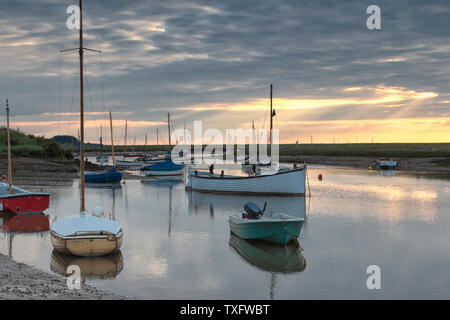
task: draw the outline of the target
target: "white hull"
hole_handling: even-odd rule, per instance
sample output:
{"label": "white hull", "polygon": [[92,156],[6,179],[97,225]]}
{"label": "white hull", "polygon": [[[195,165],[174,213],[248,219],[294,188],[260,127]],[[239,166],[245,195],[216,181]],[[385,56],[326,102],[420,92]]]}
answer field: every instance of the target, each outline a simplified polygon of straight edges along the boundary
{"label": "white hull", "polygon": [[149,176],[170,176],[183,175],[184,173],[184,168],[180,168],[182,169],[170,170],[143,170],[144,175]]}
{"label": "white hull", "polygon": [[228,176],[221,177],[216,174],[198,173],[196,176],[194,171],[189,173],[185,189],[203,192],[222,193],[254,194],[269,195],[305,195],[305,177],[306,165],[305,167],[287,170],[282,170],[272,174],[260,175],[248,177]]}

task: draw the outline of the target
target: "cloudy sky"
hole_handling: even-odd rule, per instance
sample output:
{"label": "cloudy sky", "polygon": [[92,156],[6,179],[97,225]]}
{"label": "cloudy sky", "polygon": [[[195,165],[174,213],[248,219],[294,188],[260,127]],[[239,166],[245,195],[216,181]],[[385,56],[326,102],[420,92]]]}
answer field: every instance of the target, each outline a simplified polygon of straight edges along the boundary
{"label": "cloudy sky", "polygon": [[[107,111],[112,110],[116,143],[123,143],[124,124],[128,120],[129,145],[135,137],[142,144],[147,133],[150,142],[156,142],[156,127],[160,130],[163,139],[167,140],[167,111],[171,114],[175,128],[193,129],[193,120],[203,120],[203,128],[250,128],[253,120],[257,129],[268,128],[269,84],[274,85],[275,128],[279,129],[281,142],[315,142],[426,142],[450,142],[450,3],[446,0],[415,1],[343,0],[219,0],[107,0],[84,0],[85,46],[103,53],[85,52],[85,100],[87,140],[96,142],[104,125],[105,142],[109,143]],[[66,27],[68,5],[77,4],[77,0],[2,0],[0,4],[0,95],[9,98],[13,125],[27,132],[51,137],[56,134],[77,134],[79,117],[78,56],[76,51],[61,53],[60,49],[77,48],[78,33]],[[381,7],[381,30],[369,30],[366,25],[368,6],[373,4]]]}

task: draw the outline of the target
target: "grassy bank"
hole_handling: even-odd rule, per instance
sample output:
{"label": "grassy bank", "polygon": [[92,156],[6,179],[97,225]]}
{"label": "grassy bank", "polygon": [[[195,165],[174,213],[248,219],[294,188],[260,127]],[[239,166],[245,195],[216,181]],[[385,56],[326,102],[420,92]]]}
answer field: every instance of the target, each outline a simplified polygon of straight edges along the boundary
{"label": "grassy bank", "polygon": [[[29,135],[23,133],[17,130],[11,130],[10,131],[11,151],[14,156],[35,157],[57,159],[65,159],[71,157],[70,153],[61,148],[54,140],[39,136]],[[0,156],[6,156],[8,151],[7,146],[7,131],[5,127],[0,127]]]}

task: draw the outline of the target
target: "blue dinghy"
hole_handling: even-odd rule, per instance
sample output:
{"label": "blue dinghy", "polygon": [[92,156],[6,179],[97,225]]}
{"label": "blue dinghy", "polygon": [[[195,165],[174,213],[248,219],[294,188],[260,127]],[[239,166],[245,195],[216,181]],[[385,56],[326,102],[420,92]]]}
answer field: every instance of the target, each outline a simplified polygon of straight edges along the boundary
{"label": "blue dinghy", "polygon": [[114,167],[108,171],[103,173],[89,172],[85,172],[85,182],[102,183],[116,183],[121,181],[123,174],[122,172],[118,172]]}
{"label": "blue dinghy", "polygon": [[179,175],[183,175],[184,173],[184,165],[182,164],[176,164],[171,160],[168,160],[154,164],[146,166],[141,169],[145,175],[150,176],[164,176]]}

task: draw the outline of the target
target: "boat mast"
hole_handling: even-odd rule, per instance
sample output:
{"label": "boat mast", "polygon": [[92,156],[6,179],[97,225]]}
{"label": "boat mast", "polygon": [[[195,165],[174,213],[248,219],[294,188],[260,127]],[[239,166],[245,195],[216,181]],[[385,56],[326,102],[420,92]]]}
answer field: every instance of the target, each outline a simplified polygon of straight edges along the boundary
{"label": "boat mast", "polygon": [[[103,152],[102,137],[102,127],[101,125],[101,129],[100,142],[100,152],[102,159],[103,157]],[[103,162],[103,159],[102,160]]]}
{"label": "boat mast", "polygon": [[156,128],[157,142],[157,146],[159,146],[159,133],[158,128]]}
{"label": "boat mast", "polygon": [[123,158],[125,157],[126,147],[127,131],[127,119],[126,121],[125,126],[125,130],[124,145],[123,154]]}
{"label": "boat mast", "polygon": [[85,211],[85,183],[84,174],[85,170],[84,163],[84,99],[83,76],[83,31],[82,8],[82,0],[79,0],[80,18],[79,43],[80,68],[80,124],[81,140],[80,147],[81,151],[80,162],[81,184],[81,202],[80,211],[83,212]]}
{"label": "boat mast", "polygon": [[6,97],[6,106],[7,126],[7,133],[8,153],[8,175],[9,189],[9,193],[12,194],[13,193],[12,186],[12,171],[11,152],[10,136],[9,119],[9,107],[8,100]]}
{"label": "boat mast", "polygon": [[171,144],[171,140],[170,125],[170,115],[168,112],[168,128],[169,144],[169,152],[170,150]]}
{"label": "boat mast", "polygon": [[270,84],[270,143],[272,146],[272,135],[273,123],[273,119],[272,102],[272,84]]}
{"label": "boat mast", "polygon": [[111,138],[112,154],[112,159],[113,167],[115,167],[114,149],[113,134],[112,117],[111,111],[109,112],[110,118],[110,124]]}
{"label": "boat mast", "polygon": [[146,155],[147,151],[147,134],[145,134],[145,145],[144,152]]}

